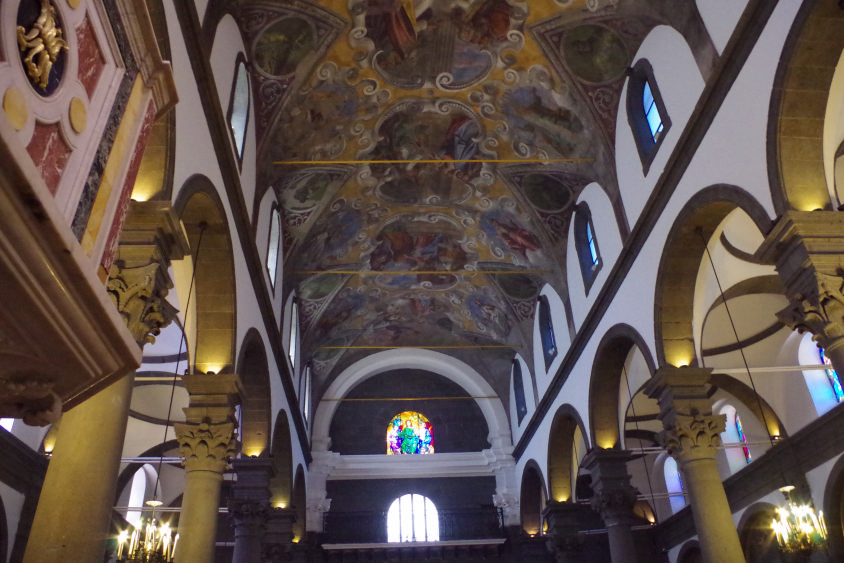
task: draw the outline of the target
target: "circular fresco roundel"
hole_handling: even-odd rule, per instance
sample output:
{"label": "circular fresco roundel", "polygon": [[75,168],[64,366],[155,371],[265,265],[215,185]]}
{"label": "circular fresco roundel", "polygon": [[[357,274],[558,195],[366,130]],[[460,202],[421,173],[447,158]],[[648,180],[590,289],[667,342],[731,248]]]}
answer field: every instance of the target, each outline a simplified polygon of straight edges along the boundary
{"label": "circular fresco roundel", "polygon": [[604,26],[592,24],[587,24],[576,27],[565,34],[562,43],[562,49],[567,65],[576,76],[587,82],[598,84],[610,82],[621,77],[629,65],[629,56],[624,42],[615,32]]}
{"label": "circular fresco roundel", "polygon": [[20,2],[17,14],[17,41],[19,48],[21,63],[30,80],[30,84],[38,94],[45,97],[53,94],[57,89],[64,73],[67,58],[68,46],[64,33],[60,13],[51,2]]}

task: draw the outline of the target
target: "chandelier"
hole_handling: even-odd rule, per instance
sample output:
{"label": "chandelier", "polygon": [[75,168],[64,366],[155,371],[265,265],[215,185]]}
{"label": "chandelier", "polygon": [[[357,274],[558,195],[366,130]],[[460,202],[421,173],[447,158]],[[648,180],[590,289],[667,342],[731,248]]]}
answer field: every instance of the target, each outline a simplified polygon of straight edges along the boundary
{"label": "chandelier", "polygon": [[138,527],[131,532],[127,530],[121,531],[117,539],[117,561],[129,563],[169,563],[173,561],[179,534],[174,532],[168,522],[158,522],[155,518],[155,508],[163,503],[157,500],[151,500],[146,503],[152,507],[152,515],[146,522],[142,519]]}
{"label": "chandelier", "polygon": [[790,495],[795,486],[787,486],[780,489],[786,499],[786,504],[776,509],[777,516],[772,522],[771,526],[775,532],[780,550],[786,553],[803,552],[810,552],[823,547],[827,539],[827,532],[822,511],[817,515],[811,506],[806,504],[797,505],[792,502]]}

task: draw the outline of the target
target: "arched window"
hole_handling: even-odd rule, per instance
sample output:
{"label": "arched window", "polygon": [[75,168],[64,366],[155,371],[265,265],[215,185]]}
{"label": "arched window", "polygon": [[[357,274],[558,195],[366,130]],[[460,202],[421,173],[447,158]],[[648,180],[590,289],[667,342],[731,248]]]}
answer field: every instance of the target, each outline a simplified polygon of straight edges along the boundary
{"label": "arched window", "polygon": [[840,403],[844,398],[844,389],[843,389],[838,375],[836,371],[832,366],[832,362],[825,354],[823,348],[818,348],[821,363],[828,366],[825,372],[836,399]]}
{"label": "arched window", "polygon": [[539,297],[538,304],[539,302],[539,329],[546,371],[550,366],[558,352],[555,338],[550,306],[547,297],[543,295]]}
{"label": "arched window", "polygon": [[395,500],[390,506],[387,516],[387,530],[388,542],[435,541],[439,541],[439,533],[438,512],[432,501],[426,497],[416,494],[406,494]]}
{"label": "arched window", "polygon": [[227,115],[238,161],[242,162],[250,105],[250,94],[249,75],[245,60],[241,54],[238,58],[237,67],[232,87],[232,91]]}
{"label": "arched window", "polygon": [[305,422],[307,424],[310,414],[311,392],[311,383],[312,373],[311,364],[309,361],[305,368],[305,369],[302,379],[302,391],[300,395],[302,403],[302,411]]}
{"label": "arched window", "polygon": [[512,371],[513,373],[513,380],[514,398],[516,409],[518,424],[520,424],[527,413],[527,408],[521,366],[519,360],[514,358]]}
{"label": "arched window", "polygon": [[746,463],[750,463],[752,460],[751,454],[749,448],[747,444],[747,438],[744,432],[740,417],[737,411],[734,416],[734,422],[736,430],[739,440],[739,442],[743,444],[742,449],[743,453]]}
{"label": "arched window", "polygon": [[676,462],[673,457],[665,457],[663,470],[666,487],[669,497],[670,504],[673,514],[684,508],[686,504],[684,494],[684,486]]}
{"label": "arched window", "polygon": [[589,208],[582,203],[576,207],[574,228],[575,244],[585,288],[588,292],[602,264]]}
{"label": "arched window", "polygon": [[387,449],[387,454],[434,454],[434,445],[431,425],[427,418],[418,412],[406,411],[395,416],[389,424],[386,435]]}
{"label": "arched window", "polygon": [[291,302],[290,329],[288,343],[288,355],[291,363],[291,367],[295,370],[296,366],[296,359],[298,350],[299,328],[298,305],[295,297]]}
{"label": "arched window", "polygon": [[643,59],[637,62],[630,72],[627,94],[627,107],[628,119],[638,150],[643,167],[643,173],[647,174],[650,166],[661,143],[670,127],[671,123],[657,85],[651,65],[647,60]]}
{"label": "arched window", "polygon": [[277,272],[278,260],[281,242],[281,219],[278,205],[274,205],[271,212],[270,225],[266,266],[270,277],[271,287],[275,287]]}

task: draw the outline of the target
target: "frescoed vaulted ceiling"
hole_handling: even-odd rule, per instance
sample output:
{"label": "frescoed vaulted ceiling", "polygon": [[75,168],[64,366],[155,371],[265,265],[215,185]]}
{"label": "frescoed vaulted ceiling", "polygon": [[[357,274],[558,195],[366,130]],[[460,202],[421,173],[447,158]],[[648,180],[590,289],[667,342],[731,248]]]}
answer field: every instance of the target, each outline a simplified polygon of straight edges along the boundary
{"label": "frescoed vaulted ceiling", "polygon": [[663,0],[338,0],[320,1],[242,2],[236,14],[250,50],[259,154],[259,189],[274,189],[283,208],[285,288],[295,288],[302,322],[302,355],[312,361],[316,394],[348,365],[385,347],[428,347],[453,355],[485,375],[502,398],[508,396],[510,362],[517,351],[531,362],[533,319],[537,294],[546,282],[565,296],[565,247],[573,207],[582,188],[596,180],[613,201],[618,201],[613,160],[616,112],[626,72],[643,37],[655,25],[682,18],[694,8]]}

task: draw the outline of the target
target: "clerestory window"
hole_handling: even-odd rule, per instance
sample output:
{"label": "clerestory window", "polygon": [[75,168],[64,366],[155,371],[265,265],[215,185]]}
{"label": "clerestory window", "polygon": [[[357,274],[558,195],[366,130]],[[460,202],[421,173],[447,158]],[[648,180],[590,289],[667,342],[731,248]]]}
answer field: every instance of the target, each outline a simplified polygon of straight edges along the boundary
{"label": "clerestory window", "polygon": [[643,167],[643,172],[646,176],[650,166],[671,124],[667,111],[662,98],[650,63],[646,59],[641,59],[631,68],[627,92],[627,107],[628,121],[632,131]]}
{"label": "clerestory window", "polygon": [[580,203],[575,210],[574,225],[575,246],[585,288],[588,292],[597,275],[600,270],[602,263],[591,214],[589,207],[584,203]]}
{"label": "clerestory window", "polygon": [[540,296],[538,302],[539,312],[539,329],[544,361],[546,370],[548,369],[558,353],[550,307],[547,297]]}
{"label": "clerestory window", "polygon": [[240,54],[237,64],[228,111],[228,121],[238,161],[242,162],[250,105],[250,92],[249,75],[245,59]]}

